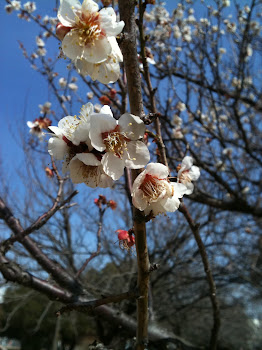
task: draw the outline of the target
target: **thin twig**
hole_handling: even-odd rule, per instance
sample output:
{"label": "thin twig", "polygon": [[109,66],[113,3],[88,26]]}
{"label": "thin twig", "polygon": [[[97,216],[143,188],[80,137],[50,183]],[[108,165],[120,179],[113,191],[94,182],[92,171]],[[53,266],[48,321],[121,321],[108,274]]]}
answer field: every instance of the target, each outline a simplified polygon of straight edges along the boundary
{"label": "thin twig", "polygon": [[216,294],[216,287],[211,270],[205,246],[201,238],[199,231],[199,226],[201,225],[195,223],[192,218],[186,206],[182,202],[178,210],[183,214],[187,221],[189,225],[197,243],[201,257],[209,287],[209,295],[211,300],[213,312],[213,326],[211,334],[210,343],[210,350],[216,350],[217,348],[218,337],[220,326],[220,309],[218,300]]}

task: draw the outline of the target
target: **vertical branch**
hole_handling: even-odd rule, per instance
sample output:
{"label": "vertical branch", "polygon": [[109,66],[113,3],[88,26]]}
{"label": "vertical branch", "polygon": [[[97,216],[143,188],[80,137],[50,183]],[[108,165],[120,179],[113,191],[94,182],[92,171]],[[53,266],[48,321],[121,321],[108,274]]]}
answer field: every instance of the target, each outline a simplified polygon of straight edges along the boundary
{"label": "vertical branch", "polygon": [[194,222],[186,206],[182,202],[178,211],[182,212],[188,223],[194,235],[194,237],[198,246],[204,268],[209,287],[209,293],[213,311],[213,327],[211,333],[210,344],[209,346],[210,350],[216,350],[217,348],[218,337],[220,326],[220,309],[218,300],[216,294],[216,287],[211,270],[210,264],[209,263],[208,258],[204,244],[199,233],[199,225]]}
{"label": "vertical branch", "polygon": [[[143,104],[141,88],[141,81],[137,56],[136,35],[135,8],[135,2],[132,0],[120,0],[119,3],[120,18],[125,21],[124,35],[121,47],[124,59],[124,64],[126,73],[130,107],[131,113],[140,117],[143,115]],[[136,350],[144,350],[147,343],[148,333],[148,297],[149,275],[149,264],[147,243],[146,236],[146,229],[144,217],[144,213],[142,213],[137,209],[133,207],[134,231],[136,239],[136,246],[138,269],[138,284],[139,292],[141,297],[137,300],[137,335]],[[139,173],[139,170],[132,170],[132,181],[136,178]]]}
{"label": "vertical branch", "polygon": [[[151,81],[149,69],[146,54],[146,41],[144,33],[143,20],[144,13],[146,8],[146,3],[142,3],[142,0],[139,0],[139,21],[138,21],[140,37],[141,55],[143,66],[144,71],[143,75],[146,82],[149,93],[150,105],[150,109],[153,114],[158,114],[156,105],[155,96],[156,89],[153,88]],[[158,115],[154,121],[154,125],[156,132],[158,140],[158,146],[160,157],[159,157],[162,164],[166,165],[168,168],[168,164],[166,156],[165,146],[162,138],[161,129],[161,125]]]}

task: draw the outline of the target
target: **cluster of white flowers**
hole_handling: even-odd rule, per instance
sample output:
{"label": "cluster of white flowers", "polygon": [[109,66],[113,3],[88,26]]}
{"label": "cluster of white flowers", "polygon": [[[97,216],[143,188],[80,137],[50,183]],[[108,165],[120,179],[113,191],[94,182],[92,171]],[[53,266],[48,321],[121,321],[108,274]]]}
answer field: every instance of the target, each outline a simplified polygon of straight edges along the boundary
{"label": "cluster of white flowers", "polygon": [[56,136],[50,138],[48,146],[49,153],[57,159],[64,159],[64,171],[69,170],[71,179],[75,183],[85,183],[91,187],[107,187],[112,185],[112,181],[119,179],[122,175],[125,167],[133,169],[141,168],[147,164],[150,158],[149,152],[147,146],[140,139],[144,137],[145,126],[140,118],[128,113],[123,114],[118,121],[114,119],[113,115],[109,106],[102,107],[99,113],[94,113],[94,106],[90,103],[86,103],[82,108],[79,116],[69,116],[64,118],[58,123],[58,127],[50,127],[50,129]]}
{"label": "cluster of white flowers", "polygon": [[[69,171],[73,183],[84,183],[91,187],[109,187],[123,175],[124,168],[135,169],[141,169],[150,161],[149,149],[143,141],[145,130],[145,125],[139,117],[125,112],[117,121],[113,116],[110,107],[106,105],[102,107],[99,113],[95,112],[93,105],[89,102],[81,108],[80,116],[68,116],[59,121],[58,126],[50,126],[49,128],[53,133],[48,143],[48,153],[58,160],[63,160],[63,172]],[[172,212],[178,209],[180,203],[179,199],[185,194],[191,194],[194,186],[191,182],[197,180],[200,173],[198,167],[192,166],[193,162],[192,157],[185,157],[179,169],[176,183],[170,182],[168,178],[169,172],[168,168],[162,164],[152,163],[136,178],[133,185],[132,194],[134,206],[148,214],[152,212],[153,216],[167,211]]]}
{"label": "cluster of white flowers", "polygon": [[78,0],[61,0],[58,12],[58,18],[60,22],[57,26],[56,33],[59,39],[62,40],[62,47],[63,53],[73,61],[79,73],[85,75],[90,75],[93,80],[97,80],[105,84],[114,82],[119,78],[120,72],[119,62],[123,62],[123,58],[115,37],[120,34],[124,26],[124,21],[116,22],[116,15],[112,7],[106,7],[100,10],[97,3],[92,0],[84,0],[81,6]]}
{"label": "cluster of white flowers", "polygon": [[11,3],[5,6],[5,9],[8,14],[10,14],[14,11],[19,11],[21,7],[21,3],[22,2],[13,0],[12,2],[11,0]]}

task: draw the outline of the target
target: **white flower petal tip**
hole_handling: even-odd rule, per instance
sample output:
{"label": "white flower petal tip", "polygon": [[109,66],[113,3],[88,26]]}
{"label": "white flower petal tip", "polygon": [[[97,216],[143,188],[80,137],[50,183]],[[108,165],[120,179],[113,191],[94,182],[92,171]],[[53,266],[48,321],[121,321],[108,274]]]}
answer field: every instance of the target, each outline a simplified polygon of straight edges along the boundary
{"label": "white flower petal tip", "polygon": [[177,182],[182,184],[186,186],[187,189],[185,193],[187,195],[193,194],[194,186],[192,182],[193,181],[197,181],[200,176],[200,170],[197,166],[193,166],[193,158],[189,156],[186,156],[182,161],[181,165],[177,169],[178,171]]}
{"label": "white flower petal tip", "polygon": [[146,215],[152,213],[153,216],[164,213],[176,211],[179,207],[180,203],[179,199],[184,195],[187,189],[183,184],[175,183],[171,183],[168,179],[169,171],[167,167],[159,163],[150,163],[147,167],[134,181],[132,191],[132,201],[134,206],[140,210],[145,212]]}

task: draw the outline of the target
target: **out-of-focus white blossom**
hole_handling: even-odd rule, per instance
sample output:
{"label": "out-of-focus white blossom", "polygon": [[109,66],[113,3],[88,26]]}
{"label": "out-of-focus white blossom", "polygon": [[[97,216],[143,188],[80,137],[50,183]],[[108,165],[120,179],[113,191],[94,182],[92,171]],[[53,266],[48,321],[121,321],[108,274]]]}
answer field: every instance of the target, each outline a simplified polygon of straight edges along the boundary
{"label": "out-of-focus white blossom", "polygon": [[68,88],[74,92],[75,92],[79,89],[78,88],[77,84],[73,83],[69,83],[68,86]]}
{"label": "out-of-focus white blossom", "polygon": [[67,80],[63,77],[62,76],[59,80],[59,84],[61,88],[65,88],[67,85]]}
{"label": "out-of-focus white blossom", "polygon": [[40,113],[43,114],[50,114],[51,112],[51,103],[48,101],[44,103],[44,105],[39,104],[38,106],[40,110]]}
{"label": "out-of-focus white blossom", "polygon": [[175,108],[179,110],[181,112],[185,110],[186,109],[186,105],[182,102],[180,101],[176,104]]}
{"label": "out-of-focus white blossom", "polygon": [[230,0],[222,0],[222,6],[227,7],[231,6],[230,5]]}
{"label": "out-of-focus white blossom", "polygon": [[36,51],[39,57],[40,56],[45,56],[47,52],[47,50],[43,47],[39,47]]}
{"label": "out-of-focus white blossom", "polygon": [[227,155],[225,156],[231,157],[233,149],[232,151],[232,148],[225,148],[222,152],[223,155]]}
{"label": "out-of-focus white blossom", "polygon": [[250,191],[250,187],[249,186],[245,186],[242,190],[241,192],[242,194],[246,194]]}
{"label": "out-of-focus white blossom", "polygon": [[177,40],[178,39],[181,37],[181,33],[180,29],[178,25],[176,25],[173,27],[174,32],[174,36]]}
{"label": "out-of-focus white blossom", "polygon": [[29,13],[31,13],[35,11],[36,10],[36,6],[35,2],[31,2],[30,1],[26,2],[23,6],[24,10],[28,12]]}
{"label": "out-of-focus white blossom", "polygon": [[233,87],[235,87],[240,88],[241,86],[241,80],[240,80],[235,77],[234,76],[231,83]]}
{"label": "out-of-focus white blossom", "polygon": [[182,129],[180,127],[176,127],[178,128],[175,128],[172,130],[174,138],[177,139],[182,139],[184,136],[182,132]]}
{"label": "out-of-focus white blossom", "polygon": [[173,124],[177,126],[181,126],[182,124],[182,118],[180,118],[176,113],[173,117],[173,121],[172,119]]}
{"label": "out-of-focus white blossom", "polygon": [[88,92],[87,94],[87,98],[90,99],[92,99],[94,97],[94,93],[92,92]]}
{"label": "out-of-focus white blossom", "polygon": [[45,46],[45,42],[38,36],[36,38],[36,45],[39,47],[44,47]]}
{"label": "out-of-focus white blossom", "polygon": [[96,103],[94,106],[94,111],[98,113],[99,113],[102,107],[100,104]]}
{"label": "out-of-focus white blossom", "polygon": [[16,1],[15,0],[11,1],[11,3],[5,6],[5,9],[8,14],[10,14],[14,11],[16,11],[20,10],[21,6],[21,2],[20,1]]}

